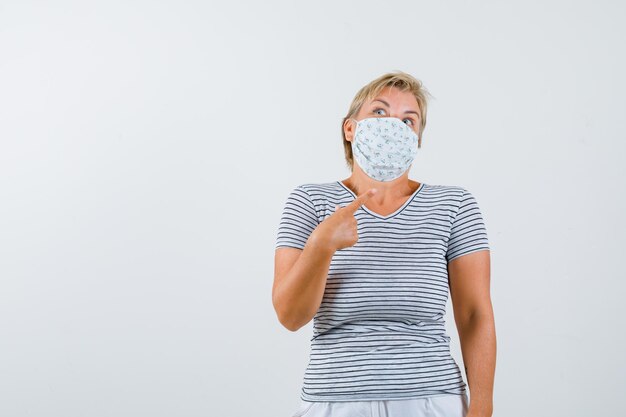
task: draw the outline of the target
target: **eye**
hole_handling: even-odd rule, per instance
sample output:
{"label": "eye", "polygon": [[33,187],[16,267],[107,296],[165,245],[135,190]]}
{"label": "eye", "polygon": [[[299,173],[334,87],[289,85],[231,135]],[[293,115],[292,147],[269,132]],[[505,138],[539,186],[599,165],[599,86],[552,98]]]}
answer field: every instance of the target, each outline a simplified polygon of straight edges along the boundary
{"label": "eye", "polygon": [[414,123],[412,119],[408,118],[407,118],[403,120],[408,120],[410,122],[410,126],[412,126]]}
{"label": "eye", "polygon": [[376,112],[380,111],[379,110],[384,112],[385,110],[382,108],[377,108],[373,110],[373,113],[381,114]]}

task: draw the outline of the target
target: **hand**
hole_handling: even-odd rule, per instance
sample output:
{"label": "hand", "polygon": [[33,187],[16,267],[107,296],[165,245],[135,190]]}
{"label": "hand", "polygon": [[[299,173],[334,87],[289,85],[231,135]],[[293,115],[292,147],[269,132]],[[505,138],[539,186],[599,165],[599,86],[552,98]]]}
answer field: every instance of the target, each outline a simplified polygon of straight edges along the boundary
{"label": "hand", "polygon": [[336,206],[334,213],[319,224],[314,232],[316,240],[334,252],[334,251],[355,245],[358,240],[357,225],[357,221],[354,215],[357,209],[371,198],[377,191],[374,187],[356,198],[344,207]]}

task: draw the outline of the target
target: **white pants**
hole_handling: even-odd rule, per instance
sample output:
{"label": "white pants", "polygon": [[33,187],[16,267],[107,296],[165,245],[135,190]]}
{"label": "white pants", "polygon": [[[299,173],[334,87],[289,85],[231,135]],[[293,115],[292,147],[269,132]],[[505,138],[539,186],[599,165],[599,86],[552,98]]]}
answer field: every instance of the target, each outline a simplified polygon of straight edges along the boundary
{"label": "white pants", "polygon": [[300,399],[299,409],[291,417],[465,417],[468,411],[469,403],[467,394],[457,395],[451,394],[420,398],[396,400],[350,401],[311,402]]}

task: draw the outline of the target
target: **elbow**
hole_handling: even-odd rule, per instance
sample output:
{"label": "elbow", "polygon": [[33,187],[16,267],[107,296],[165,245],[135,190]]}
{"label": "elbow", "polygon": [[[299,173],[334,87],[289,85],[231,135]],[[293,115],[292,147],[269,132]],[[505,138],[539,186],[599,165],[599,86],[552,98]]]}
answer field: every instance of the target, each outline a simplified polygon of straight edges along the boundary
{"label": "elbow", "polygon": [[292,332],[295,332],[301,328],[302,324],[295,318],[293,313],[287,311],[277,303],[275,299],[273,299],[273,304],[276,315],[278,320],[283,327]]}
{"label": "elbow", "polygon": [[477,325],[481,325],[487,323],[493,323],[494,320],[492,311],[488,309],[471,309],[471,310],[455,313],[455,320],[457,327],[460,331],[464,331],[467,329],[472,329]]}
{"label": "elbow", "polygon": [[288,330],[292,332],[295,332],[299,330],[302,327],[294,324],[295,323],[287,322],[281,322],[282,325]]}
{"label": "elbow", "polygon": [[481,302],[475,302],[469,303],[465,302],[454,306],[454,316],[456,322],[461,324],[472,323],[477,321],[493,319],[493,309],[489,299],[486,299]]}
{"label": "elbow", "polygon": [[296,332],[298,330],[303,326],[295,321],[295,320],[285,317],[279,315],[278,318],[279,322],[281,323],[283,327],[292,332]]}

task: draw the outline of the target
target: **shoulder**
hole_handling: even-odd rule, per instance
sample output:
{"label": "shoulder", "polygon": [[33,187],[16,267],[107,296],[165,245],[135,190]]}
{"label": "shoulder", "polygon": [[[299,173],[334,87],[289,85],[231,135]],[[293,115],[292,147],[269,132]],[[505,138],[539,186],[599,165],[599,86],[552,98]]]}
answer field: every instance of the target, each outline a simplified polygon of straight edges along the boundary
{"label": "shoulder", "polygon": [[477,199],[471,191],[467,187],[458,185],[441,185],[443,186],[438,186],[442,193],[445,193],[449,202],[448,207],[451,215],[450,220],[455,223],[461,224],[467,227],[473,223],[481,223],[483,220],[481,210]]}
{"label": "shoulder", "polygon": [[463,186],[457,185],[433,184],[424,184],[424,188],[442,194],[456,195],[461,194],[466,190]]}
{"label": "shoulder", "polygon": [[459,212],[464,212],[468,210],[478,210],[478,202],[472,193],[467,187],[460,185],[425,184],[420,194],[422,194],[421,201],[436,209],[443,210],[451,221],[458,216]]}
{"label": "shoulder", "polygon": [[308,182],[295,185],[290,192],[289,199],[297,199],[304,202],[316,212],[318,216],[322,216],[332,204],[345,197],[344,195],[346,192],[341,185],[336,181],[329,182]]}
{"label": "shoulder", "polygon": [[345,191],[338,181],[331,181],[329,182],[310,182],[298,184],[295,188],[296,190],[300,190],[306,193],[308,197],[314,205],[322,204]]}
{"label": "shoulder", "polygon": [[448,205],[458,206],[464,195],[469,192],[464,186],[457,185],[433,184],[425,183],[420,191],[420,193],[422,198],[434,204],[440,203]]}
{"label": "shoulder", "polygon": [[429,193],[447,197],[455,200],[460,202],[466,199],[470,198],[474,198],[473,192],[465,186],[459,185],[428,184],[425,184],[424,189]]}
{"label": "shoulder", "polygon": [[341,188],[341,185],[336,181],[332,181],[328,182],[317,182],[313,183],[313,182],[302,183],[296,186],[296,188],[299,188],[313,194],[322,194],[332,192],[336,192],[337,189]]}

